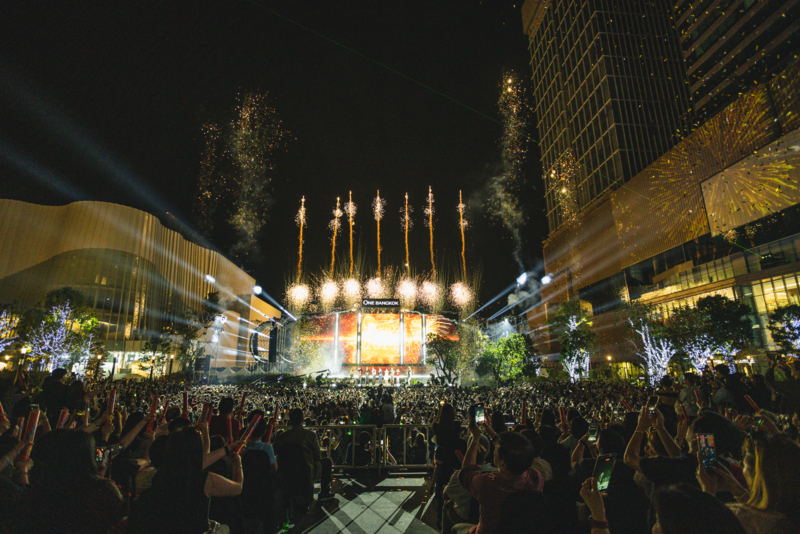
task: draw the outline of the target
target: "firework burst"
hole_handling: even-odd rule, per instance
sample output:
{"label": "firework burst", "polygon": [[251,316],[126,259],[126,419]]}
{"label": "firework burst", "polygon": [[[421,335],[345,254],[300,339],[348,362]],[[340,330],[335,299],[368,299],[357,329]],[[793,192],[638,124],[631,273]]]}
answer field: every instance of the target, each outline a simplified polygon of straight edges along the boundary
{"label": "firework burst", "polygon": [[344,213],[340,208],[340,199],[337,197],[336,207],[333,211],[334,218],[330,221],[329,226],[332,232],[332,249],[330,273],[331,279],[333,276],[335,264],[335,255],[337,235],[340,231],[340,219]]}
{"label": "firework burst", "polygon": [[330,311],[335,305],[339,292],[339,288],[336,282],[332,280],[326,280],[321,284],[317,290],[319,301],[324,311]]}
{"label": "firework burst", "polygon": [[381,251],[382,253],[380,238],[380,222],[383,217],[385,208],[385,199],[382,199],[378,190],[376,198],[373,201],[372,208],[373,206],[373,214],[377,224],[377,244],[378,276],[380,276],[381,270]]}
{"label": "firework burst", "polygon": [[306,284],[295,283],[290,286],[287,292],[287,296],[290,307],[295,313],[301,313],[308,304],[311,297],[311,290]]}
{"label": "firework burst", "polygon": [[366,282],[365,286],[366,292],[368,297],[374,299],[385,298],[387,293],[387,286],[383,279],[379,277],[373,277]]}
{"label": "firework burst", "polygon": [[361,285],[357,279],[349,278],[342,283],[342,293],[344,302],[347,307],[351,309],[359,305],[361,298]]}
{"label": "firework burst", "polygon": [[426,225],[429,229],[430,256],[431,256],[432,273],[435,274],[436,270],[434,257],[433,234],[434,225],[433,218],[435,210],[434,209],[434,200],[431,186],[429,186],[429,193],[427,199],[427,204],[424,211],[426,218]]}
{"label": "firework burst", "polygon": [[449,299],[450,303],[463,313],[467,312],[471,307],[474,300],[474,293],[468,285],[462,282],[456,282],[450,286]]}
{"label": "firework burst", "polygon": [[441,296],[441,288],[435,281],[426,280],[421,285],[418,296],[420,301],[432,311],[439,307]]}
{"label": "firework burst", "polygon": [[349,227],[349,255],[350,261],[349,273],[352,278],[354,265],[353,254],[353,241],[354,219],[357,209],[356,204],[352,200],[352,192],[349,192],[349,201],[344,205],[344,210],[348,217]]}
{"label": "firework burst", "polygon": [[401,308],[411,310],[415,308],[417,296],[417,283],[411,278],[403,278],[397,286],[397,296],[400,300],[401,304]]}
{"label": "firework burst", "polygon": [[299,283],[301,277],[302,269],[304,238],[303,234],[306,221],[306,210],[304,205],[305,201],[304,197],[301,198],[301,206],[295,217],[295,221],[299,228],[299,256],[297,270],[297,282]]}

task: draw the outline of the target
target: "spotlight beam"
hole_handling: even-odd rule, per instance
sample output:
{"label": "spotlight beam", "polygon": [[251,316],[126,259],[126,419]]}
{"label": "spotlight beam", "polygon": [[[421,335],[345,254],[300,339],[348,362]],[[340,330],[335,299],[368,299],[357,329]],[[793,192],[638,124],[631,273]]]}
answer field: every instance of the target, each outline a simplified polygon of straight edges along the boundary
{"label": "spotlight beam", "polygon": [[517,286],[516,282],[514,282],[483,305],[470,315],[465,320],[470,318],[489,306],[513,290]]}

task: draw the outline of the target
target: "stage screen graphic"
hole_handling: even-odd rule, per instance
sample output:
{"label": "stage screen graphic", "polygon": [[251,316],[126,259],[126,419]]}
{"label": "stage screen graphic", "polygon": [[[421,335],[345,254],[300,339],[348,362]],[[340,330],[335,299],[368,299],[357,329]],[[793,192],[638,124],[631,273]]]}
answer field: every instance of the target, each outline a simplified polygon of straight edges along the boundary
{"label": "stage screen graphic", "polygon": [[399,364],[400,358],[400,327],[399,314],[363,314],[361,329],[361,363],[366,365],[379,364]]}
{"label": "stage screen graphic", "polygon": [[[403,323],[401,332],[401,315],[389,313],[367,314],[360,314],[361,324],[361,339],[360,364],[366,366],[382,366],[421,365],[425,363],[423,356],[423,323],[425,334],[436,333],[450,340],[458,340],[456,325],[450,320],[438,315],[424,315],[417,313],[406,313],[402,315]],[[336,368],[340,365],[359,365],[358,335],[359,331],[358,324],[359,314],[354,312],[343,312],[317,315],[309,317],[301,337],[297,341],[301,344],[301,350],[309,350],[320,355],[326,360],[329,367]],[[401,365],[401,343],[403,350]]]}
{"label": "stage screen graphic", "polygon": [[405,336],[404,347],[404,364],[422,364],[422,316],[419,314],[405,314],[404,319]]}
{"label": "stage screen graphic", "polygon": [[339,316],[339,357],[343,364],[357,364],[357,321],[358,315],[355,313],[341,313]]}

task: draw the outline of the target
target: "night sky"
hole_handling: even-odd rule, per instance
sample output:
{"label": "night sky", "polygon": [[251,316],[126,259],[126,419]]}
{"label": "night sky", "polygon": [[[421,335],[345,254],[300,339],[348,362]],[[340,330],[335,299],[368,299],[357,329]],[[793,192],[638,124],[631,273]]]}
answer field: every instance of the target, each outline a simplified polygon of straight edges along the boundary
{"label": "night sky", "polygon": [[[52,204],[88,199],[115,202],[154,212],[169,212],[190,225],[203,142],[200,124],[226,116],[241,91],[265,91],[291,136],[284,150],[276,157],[268,231],[261,242],[266,260],[248,269],[265,289],[279,300],[296,260],[297,229],[292,219],[304,194],[308,211],[306,253],[311,271],[328,266],[330,258],[328,222],[337,196],[345,198],[350,189],[358,208],[356,234],[367,261],[375,261],[375,226],[368,207],[378,188],[388,203],[382,226],[383,263],[401,266],[404,252],[399,212],[406,191],[415,209],[415,226],[410,235],[412,262],[418,271],[429,269],[427,232],[421,218],[428,186],[433,185],[436,202],[436,252],[441,266],[454,269],[459,265],[458,190],[462,189],[469,208],[467,264],[482,268],[481,301],[485,301],[512,282],[520,272],[512,259],[511,235],[479,207],[486,181],[500,169],[500,126],[497,105],[503,69],[513,69],[524,81],[530,78],[526,37],[522,34],[521,2],[462,0],[388,2],[255,0],[240,1],[144,2],[4,2],[0,18],[0,197]],[[546,234],[538,156],[534,145],[525,168],[526,184],[522,200],[529,220],[524,230],[523,257],[528,270],[540,266],[540,243]],[[378,65],[383,64],[450,98],[446,98]],[[216,238],[214,245],[226,253],[232,243]],[[357,52],[347,50],[316,33]]]}

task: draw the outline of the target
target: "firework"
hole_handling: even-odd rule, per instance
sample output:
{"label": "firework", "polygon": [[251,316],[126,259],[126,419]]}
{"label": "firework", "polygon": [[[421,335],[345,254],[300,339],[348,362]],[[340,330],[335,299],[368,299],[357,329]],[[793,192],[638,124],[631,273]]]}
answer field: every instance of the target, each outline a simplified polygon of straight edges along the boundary
{"label": "firework", "polygon": [[318,295],[319,301],[324,310],[328,311],[334,306],[339,293],[339,286],[332,280],[326,280],[318,289]]}
{"label": "firework", "polygon": [[358,306],[361,296],[361,285],[357,279],[349,278],[343,282],[342,289],[343,298],[346,306],[349,308],[353,308]]}
{"label": "firework", "polygon": [[397,295],[401,302],[401,308],[409,310],[414,309],[416,304],[417,292],[417,286],[415,281],[411,278],[403,278],[397,286]]}
{"label": "firework", "polygon": [[349,252],[350,264],[349,273],[352,278],[354,265],[353,256],[353,241],[354,219],[356,212],[356,206],[352,199],[352,191],[349,194],[349,201],[344,205],[344,210],[348,217],[349,225]]}
{"label": "firework", "polygon": [[297,283],[290,286],[287,292],[288,302],[293,311],[297,312],[301,312],[310,301],[311,291],[307,285]]}
{"label": "firework", "polygon": [[301,200],[301,206],[295,218],[295,222],[299,227],[299,255],[297,271],[297,282],[299,283],[302,271],[302,263],[304,239],[303,235],[304,227],[306,223],[306,210],[304,206],[304,195]]}
{"label": "firework", "polygon": [[465,279],[467,275],[466,269],[465,250],[465,230],[468,224],[467,219],[464,219],[464,211],[466,206],[463,202],[462,197],[462,193],[463,192],[459,191],[459,202],[458,206],[459,218],[459,223],[461,235],[462,245],[461,255],[462,259],[463,273]]}
{"label": "firework", "polygon": [[413,222],[410,215],[413,211],[413,208],[409,205],[408,198],[408,192],[405,195],[405,204],[401,211],[402,215],[401,220],[404,230],[406,259],[405,266],[407,275],[410,275],[410,261],[408,239],[408,232],[413,226]]}
{"label": "firework", "polygon": [[384,281],[379,277],[373,277],[366,282],[365,287],[367,295],[370,298],[376,299],[381,298],[385,298],[387,291],[387,287]]}
{"label": "firework", "polygon": [[419,297],[420,301],[431,309],[435,309],[439,303],[441,292],[439,285],[432,281],[427,280],[422,283],[419,292]]}
{"label": "firework", "polygon": [[332,251],[330,272],[330,276],[333,277],[335,262],[335,253],[337,236],[340,230],[340,219],[344,213],[340,208],[340,198],[337,197],[336,207],[333,211],[334,219],[328,224],[332,232]]}
{"label": "firework", "polygon": [[450,299],[451,304],[463,312],[467,311],[470,307],[474,299],[474,294],[471,288],[463,282],[455,282],[450,288],[449,301]]}
{"label": "firework", "polygon": [[429,233],[430,251],[432,268],[432,272],[434,275],[436,271],[434,258],[433,235],[433,231],[434,225],[433,221],[434,209],[434,201],[431,187],[429,185],[429,192],[427,205],[424,211],[426,216],[426,225],[429,229]]}
{"label": "firework", "polygon": [[373,211],[374,217],[377,223],[377,241],[378,277],[381,273],[381,252],[382,252],[380,240],[380,222],[384,214],[385,204],[385,200],[381,198],[378,190],[376,198],[373,201]]}

